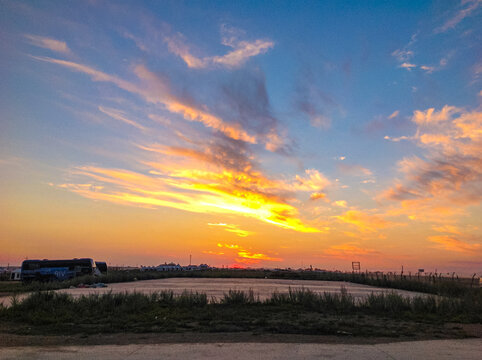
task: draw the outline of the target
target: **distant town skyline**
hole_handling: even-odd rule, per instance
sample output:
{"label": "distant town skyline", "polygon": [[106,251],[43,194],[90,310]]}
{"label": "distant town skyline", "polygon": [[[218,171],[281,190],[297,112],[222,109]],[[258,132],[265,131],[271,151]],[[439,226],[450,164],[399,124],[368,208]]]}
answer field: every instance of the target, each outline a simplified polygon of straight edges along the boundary
{"label": "distant town skyline", "polygon": [[215,266],[283,268],[315,267],[330,270],[351,270],[351,261],[360,261],[364,270],[425,270],[469,274],[482,271],[482,0],[447,1],[364,2],[354,1],[317,2],[263,1],[256,2],[160,1],[116,2],[4,1],[0,2],[0,216],[0,265],[19,264],[24,259],[91,257],[113,264],[157,265],[161,262],[188,263],[190,253],[195,263]]}

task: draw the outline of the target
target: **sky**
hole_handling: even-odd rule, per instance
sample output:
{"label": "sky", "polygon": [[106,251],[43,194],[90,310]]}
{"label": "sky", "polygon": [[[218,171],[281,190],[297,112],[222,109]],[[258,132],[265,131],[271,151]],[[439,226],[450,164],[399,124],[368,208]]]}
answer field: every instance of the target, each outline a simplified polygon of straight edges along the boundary
{"label": "sky", "polygon": [[0,244],[0,264],[19,264],[23,259],[89,257],[115,265],[155,265],[166,262],[205,263],[218,267],[313,268],[350,270],[352,261],[360,261],[362,270],[401,271],[452,272],[468,275],[482,271],[482,0],[443,1],[145,1],[0,1]]}

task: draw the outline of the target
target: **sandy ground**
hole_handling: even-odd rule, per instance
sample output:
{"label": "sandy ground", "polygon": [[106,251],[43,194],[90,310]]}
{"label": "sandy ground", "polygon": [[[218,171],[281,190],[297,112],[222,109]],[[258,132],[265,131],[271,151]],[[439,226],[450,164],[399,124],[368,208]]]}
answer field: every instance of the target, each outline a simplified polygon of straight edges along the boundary
{"label": "sandy ground", "polygon": [[462,340],[444,340],[405,342],[368,345],[326,344],[274,343],[245,343],[171,344],[120,345],[45,347],[32,347],[0,348],[0,360],[15,359],[21,360],[48,359],[63,359],[68,360],[92,358],[98,358],[103,360],[118,359],[141,360],[150,359],[208,359],[212,360],[223,359],[237,360],[242,359],[339,359],[435,359],[439,360],[452,359],[479,359],[482,351],[482,339],[466,339]]}
{"label": "sandy ground", "polygon": [[[268,297],[275,291],[282,292],[288,292],[290,288],[294,289],[303,287],[318,292],[327,292],[334,293],[339,292],[341,287],[344,286],[350,294],[356,297],[365,297],[372,293],[378,293],[394,291],[399,294],[407,297],[420,296],[425,296],[425,294],[401,290],[395,290],[345,282],[329,281],[293,280],[261,279],[238,279],[206,278],[170,278],[166,279],[160,279],[121,283],[117,283],[107,284],[108,288],[98,288],[94,289],[84,288],[66,289],[58,290],[59,292],[68,293],[76,297],[83,295],[94,294],[100,294],[110,292],[116,293],[131,292],[150,293],[169,289],[180,295],[184,290],[190,291],[206,293],[210,299],[212,297],[217,299],[221,297],[231,289],[242,290],[247,291],[251,289],[261,299]],[[11,301],[11,297],[0,297],[0,302],[5,306],[9,306]],[[20,298],[26,296],[24,293]]]}

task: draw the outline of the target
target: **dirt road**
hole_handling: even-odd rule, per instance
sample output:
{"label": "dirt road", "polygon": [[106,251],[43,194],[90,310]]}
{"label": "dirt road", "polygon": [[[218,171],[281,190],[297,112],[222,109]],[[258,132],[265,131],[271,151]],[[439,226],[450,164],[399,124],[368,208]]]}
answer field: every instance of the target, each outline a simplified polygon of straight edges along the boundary
{"label": "dirt road", "polygon": [[68,360],[94,358],[105,360],[118,359],[136,360],[159,359],[230,359],[234,360],[247,359],[290,359],[355,359],[359,360],[370,359],[434,359],[441,360],[455,359],[478,360],[482,351],[482,339],[467,339],[463,340],[446,340],[403,342],[368,345],[326,344],[241,343],[177,344],[118,345],[45,347],[0,348],[0,360],[32,360],[63,359]]}

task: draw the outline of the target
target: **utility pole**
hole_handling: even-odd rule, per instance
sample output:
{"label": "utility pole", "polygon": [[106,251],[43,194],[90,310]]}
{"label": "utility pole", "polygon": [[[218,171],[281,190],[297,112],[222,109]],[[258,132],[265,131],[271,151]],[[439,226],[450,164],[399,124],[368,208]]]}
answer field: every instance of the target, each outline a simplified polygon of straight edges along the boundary
{"label": "utility pole", "polygon": [[190,258],[189,265],[191,265],[192,257],[191,253],[190,255]]}

